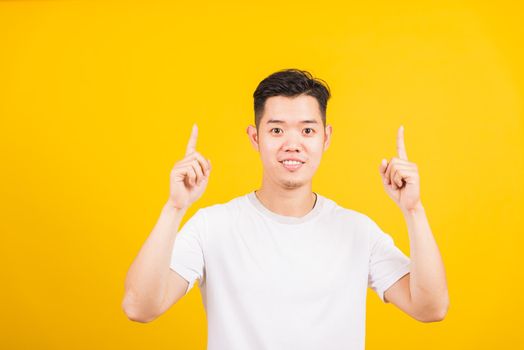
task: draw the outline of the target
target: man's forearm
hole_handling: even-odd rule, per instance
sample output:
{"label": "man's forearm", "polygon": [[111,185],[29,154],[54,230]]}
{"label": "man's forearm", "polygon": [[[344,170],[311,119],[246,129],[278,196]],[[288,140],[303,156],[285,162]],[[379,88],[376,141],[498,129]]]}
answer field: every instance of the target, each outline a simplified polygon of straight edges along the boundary
{"label": "man's forearm", "polygon": [[136,317],[143,317],[148,313],[154,314],[161,304],[169,270],[169,263],[173,245],[182,219],[185,214],[186,210],[178,209],[166,204],[163,208],[159,218],[155,226],[150,234],[130,267],[125,280],[125,295],[123,303],[123,307],[126,312]]}
{"label": "man's forearm", "polygon": [[410,289],[412,302],[426,312],[439,318],[443,318],[447,311],[449,304],[449,299],[444,265],[437,245],[431,230],[422,203],[415,208],[409,211],[402,211],[407,224],[410,241],[410,257],[411,261],[410,276]]}

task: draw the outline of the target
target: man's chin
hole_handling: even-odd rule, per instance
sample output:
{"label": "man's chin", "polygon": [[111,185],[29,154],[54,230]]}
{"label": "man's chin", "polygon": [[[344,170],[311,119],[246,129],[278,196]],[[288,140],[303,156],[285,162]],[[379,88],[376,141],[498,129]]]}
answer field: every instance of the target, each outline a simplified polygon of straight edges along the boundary
{"label": "man's chin", "polygon": [[285,188],[290,189],[294,189],[302,187],[306,184],[305,182],[293,180],[284,180],[282,183]]}

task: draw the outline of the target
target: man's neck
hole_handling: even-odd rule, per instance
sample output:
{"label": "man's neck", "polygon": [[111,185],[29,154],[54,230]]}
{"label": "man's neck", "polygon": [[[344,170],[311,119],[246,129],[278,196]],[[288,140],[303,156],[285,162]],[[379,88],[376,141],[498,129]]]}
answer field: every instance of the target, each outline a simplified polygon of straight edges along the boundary
{"label": "man's neck", "polygon": [[274,188],[269,189],[263,186],[254,192],[260,202],[269,210],[279,215],[297,217],[302,217],[309,213],[313,208],[317,199],[317,195],[311,191],[311,187],[305,187],[290,190],[281,188],[273,189]]}

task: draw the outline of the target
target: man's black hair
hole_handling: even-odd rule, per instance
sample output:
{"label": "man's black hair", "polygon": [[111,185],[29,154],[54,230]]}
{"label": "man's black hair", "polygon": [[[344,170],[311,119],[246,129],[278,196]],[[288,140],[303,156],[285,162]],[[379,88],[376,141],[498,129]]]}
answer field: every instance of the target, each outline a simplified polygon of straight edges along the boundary
{"label": "man's black hair", "polygon": [[308,71],[296,69],[284,69],[270,75],[260,82],[253,95],[254,99],[255,124],[257,131],[264,111],[265,102],[269,97],[278,96],[294,97],[304,94],[314,97],[318,102],[322,118],[323,125],[326,126],[326,116],[327,102],[331,95],[329,87],[325,81],[318,78],[314,78]]}

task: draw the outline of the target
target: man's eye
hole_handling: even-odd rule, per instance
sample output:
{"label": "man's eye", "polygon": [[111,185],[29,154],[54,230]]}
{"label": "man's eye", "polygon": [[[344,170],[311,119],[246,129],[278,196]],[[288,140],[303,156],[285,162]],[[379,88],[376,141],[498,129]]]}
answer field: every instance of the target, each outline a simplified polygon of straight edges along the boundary
{"label": "man's eye", "polygon": [[269,131],[278,130],[282,130],[279,128],[274,128]]}
{"label": "man's eye", "polygon": [[309,130],[312,132],[307,132],[307,134],[311,134],[315,131],[311,128],[306,128],[303,130]]}

